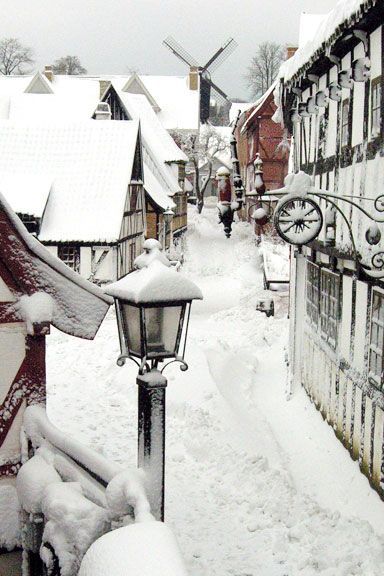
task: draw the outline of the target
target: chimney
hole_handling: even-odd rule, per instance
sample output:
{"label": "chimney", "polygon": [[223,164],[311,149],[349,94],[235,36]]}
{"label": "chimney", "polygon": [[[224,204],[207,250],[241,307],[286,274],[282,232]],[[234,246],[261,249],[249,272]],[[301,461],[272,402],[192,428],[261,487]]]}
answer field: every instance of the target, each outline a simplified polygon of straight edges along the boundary
{"label": "chimney", "polygon": [[46,65],[43,73],[50,82],[53,82],[54,76],[53,70],[51,65]]}
{"label": "chimney", "polygon": [[188,79],[188,88],[191,90],[198,90],[199,86],[199,72],[198,67],[192,66],[190,68]]}
{"label": "chimney", "polygon": [[111,112],[109,104],[106,102],[99,102],[95,111],[95,119],[98,120],[111,120]]}
{"label": "chimney", "polygon": [[293,56],[297,50],[298,48],[294,46],[287,46],[286,49],[286,57],[285,59],[287,60]]}

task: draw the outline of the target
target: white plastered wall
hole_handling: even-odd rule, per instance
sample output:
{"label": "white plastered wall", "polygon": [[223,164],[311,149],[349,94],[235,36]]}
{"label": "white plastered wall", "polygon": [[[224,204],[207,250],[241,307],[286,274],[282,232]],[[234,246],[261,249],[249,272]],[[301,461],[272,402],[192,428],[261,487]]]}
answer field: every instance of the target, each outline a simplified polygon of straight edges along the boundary
{"label": "white plastered wall", "polygon": [[351,276],[344,275],[342,285],[342,319],[340,329],[340,356],[349,363],[350,356],[351,334],[352,310],[352,297],[353,281]]}
{"label": "white plastered wall", "polygon": [[366,366],[365,359],[366,335],[366,326],[367,322],[366,318],[366,314],[368,303],[368,287],[366,283],[361,281],[356,281],[356,301],[355,328],[354,347],[353,364],[356,369],[361,372],[364,372]]}

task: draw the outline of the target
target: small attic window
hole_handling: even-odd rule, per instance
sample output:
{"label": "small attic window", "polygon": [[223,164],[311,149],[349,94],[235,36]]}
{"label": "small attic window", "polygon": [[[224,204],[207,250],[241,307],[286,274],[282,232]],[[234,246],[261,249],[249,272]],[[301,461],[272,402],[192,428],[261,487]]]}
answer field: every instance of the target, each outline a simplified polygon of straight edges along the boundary
{"label": "small attic window", "polygon": [[75,245],[63,244],[58,247],[58,257],[68,266],[73,270],[80,273],[80,247]]}
{"label": "small attic window", "polygon": [[21,214],[19,213],[18,215],[21,220],[28,231],[30,233],[36,236],[38,235],[40,229],[40,225],[41,219],[31,215],[27,214]]}

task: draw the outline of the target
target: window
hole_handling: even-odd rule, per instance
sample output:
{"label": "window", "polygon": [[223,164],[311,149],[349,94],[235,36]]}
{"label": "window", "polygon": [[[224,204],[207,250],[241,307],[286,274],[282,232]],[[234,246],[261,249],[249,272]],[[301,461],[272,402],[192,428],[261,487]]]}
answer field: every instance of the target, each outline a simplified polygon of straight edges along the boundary
{"label": "window", "polygon": [[306,310],[307,318],[314,329],[318,328],[321,336],[330,346],[331,348],[335,349],[337,344],[337,333],[339,317],[339,308],[340,278],[339,274],[332,272],[308,261],[307,264],[306,287]]}
{"label": "window", "polygon": [[347,99],[342,102],[342,111],[341,134],[341,145],[343,146],[347,146],[349,142],[349,99]]}
{"label": "window", "polygon": [[339,314],[339,283],[340,285],[339,275],[328,270],[322,269],[320,276],[320,321],[321,335],[334,350],[336,348],[337,340],[337,329]]}
{"label": "window", "polygon": [[381,292],[373,291],[372,301],[371,322],[369,360],[369,375],[376,385],[380,387],[382,386],[383,374],[383,345],[384,341],[383,337],[384,333],[384,296]]}
{"label": "window", "polygon": [[40,228],[40,223],[41,219],[27,214],[22,214],[18,213],[18,215],[26,228],[27,228],[28,232],[29,232],[34,235],[38,235]]}
{"label": "window", "polygon": [[136,257],[136,243],[134,242],[132,242],[129,247],[130,253],[130,268],[132,271],[133,267],[133,264]]}
{"label": "window", "polygon": [[58,247],[58,256],[64,263],[75,271],[79,273],[80,271],[80,247],[78,246],[64,244]]}
{"label": "window", "polygon": [[319,314],[319,283],[320,271],[319,266],[311,262],[307,262],[307,270],[306,289],[307,295],[306,306],[307,316],[314,325],[318,326]]}
{"label": "window", "polygon": [[376,77],[378,78],[373,79],[371,85],[371,132],[374,137],[380,134],[381,112],[381,77]]}

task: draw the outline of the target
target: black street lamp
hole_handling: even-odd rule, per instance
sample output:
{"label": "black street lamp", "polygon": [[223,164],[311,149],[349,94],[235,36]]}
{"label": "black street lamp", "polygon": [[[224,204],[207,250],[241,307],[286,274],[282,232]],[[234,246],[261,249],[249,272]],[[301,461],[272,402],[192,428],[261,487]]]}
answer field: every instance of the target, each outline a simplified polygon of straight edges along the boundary
{"label": "black street lamp", "polygon": [[[149,497],[152,512],[158,520],[164,520],[164,473],[165,451],[165,392],[167,381],[163,374],[164,368],[174,361],[181,362],[181,370],[187,370],[188,366],[184,359],[191,304],[193,299],[202,299],[202,293],[196,285],[173,268],[165,264],[162,252],[157,248],[140,256],[140,268],[107,287],[104,292],[114,297],[121,351],[116,364],[123,366],[127,358],[132,360],[140,367],[137,379],[138,389],[138,466],[146,471],[148,479]],[[169,360],[160,372],[159,363]],[[158,251],[158,257],[153,253]]]}

